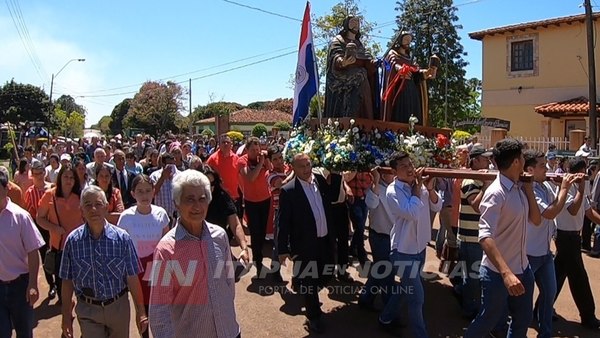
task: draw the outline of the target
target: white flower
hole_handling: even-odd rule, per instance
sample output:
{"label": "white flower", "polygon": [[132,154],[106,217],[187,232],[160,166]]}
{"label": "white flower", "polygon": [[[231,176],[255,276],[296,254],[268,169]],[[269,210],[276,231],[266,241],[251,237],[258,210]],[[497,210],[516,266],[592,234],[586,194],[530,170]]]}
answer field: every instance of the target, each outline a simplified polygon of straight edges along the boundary
{"label": "white flower", "polygon": [[335,121],[334,124],[335,127],[338,127],[339,125],[339,121]]}
{"label": "white flower", "polygon": [[350,122],[351,125],[354,125],[355,124],[355,120],[353,119],[351,119]]}
{"label": "white flower", "polygon": [[352,130],[353,133],[358,133],[359,131],[360,130],[356,127],[355,126]]}
{"label": "white flower", "polygon": [[376,139],[380,139],[381,137],[382,136],[378,133],[375,134]]}
{"label": "white flower", "polygon": [[327,122],[328,125],[332,125],[333,122],[331,118],[329,118]]}
{"label": "white flower", "polygon": [[380,159],[376,159],[375,162],[375,163],[377,166],[381,165],[382,161]]}

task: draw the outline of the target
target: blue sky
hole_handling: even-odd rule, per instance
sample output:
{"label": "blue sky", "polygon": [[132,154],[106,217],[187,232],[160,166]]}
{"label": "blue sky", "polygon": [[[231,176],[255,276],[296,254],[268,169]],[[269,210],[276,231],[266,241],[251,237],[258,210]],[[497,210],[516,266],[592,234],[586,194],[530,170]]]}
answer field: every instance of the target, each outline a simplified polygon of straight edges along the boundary
{"label": "blue sky", "polygon": [[[53,98],[67,93],[88,109],[86,125],[97,122],[102,115],[109,115],[115,105],[127,97],[132,97],[145,80],[167,80],[182,81],[187,91],[187,80],[192,77],[192,106],[221,100],[245,103],[294,96],[288,80],[296,67],[296,52],[300,31],[299,22],[235,5],[222,0],[171,1],[137,0],[74,1],[64,0],[5,0],[0,6],[0,82],[14,81],[42,86],[49,93],[51,74],[57,72],[71,58],[86,58],[85,62],[72,62],[55,78]],[[454,0],[463,29],[459,33],[468,56],[467,76],[481,78],[481,43],[468,38],[468,32],[517,23],[583,13],[582,0]],[[394,25],[390,25],[397,14],[395,0],[359,0],[368,20],[384,26],[376,28],[375,35],[392,38]],[[235,0],[235,2],[300,19],[306,2],[302,0]],[[312,0],[312,12],[318,16],[327,13],[339,0]],[[11,16],[11,10],[21,28],[26,27],[27,44],[38,66],[38,72],[28,55]],[[383,46],[388,42],[384,39],[377,39]],[[253,62],[261,63],[237,69]]]}

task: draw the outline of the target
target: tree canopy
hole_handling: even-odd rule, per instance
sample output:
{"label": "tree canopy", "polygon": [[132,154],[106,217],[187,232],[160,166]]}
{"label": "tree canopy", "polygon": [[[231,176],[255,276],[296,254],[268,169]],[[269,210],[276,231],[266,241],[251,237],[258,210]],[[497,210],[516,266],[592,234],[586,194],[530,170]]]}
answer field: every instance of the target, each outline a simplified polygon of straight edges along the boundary
{"label": "tree canopy", "polygon": [[211,102],[205,105],[199,105],[195,107],[192,113],[192,120],[195,121],[231,113],[238,110],[242,109],[244,106],[238,103],[232,102],[228,102],[220,101],[218,102]]}
{"label": "tree canopy", "polygon": [[109,128],[111,133],[115,135],[121,133],[123,129],[123,120],[128,112],[130,108],[132,99],[130,98],[126,98],[121,102],[114,107],[112,111],[110,116],[111,120],[107,127]]}
{"label": "tree canopy", "polygon": [[62,109],[61,105],[56,105],[54,109],[54,117],[56,125],[54,129],[55,134],[67,137],[74,138],[79,138],[83,136],[83,132],[85,121],[85,115],[82,114],[76,111],[73,111],[70,113]]}
{"label": "tree canopy", "polygon": [[51,121],[48,112],[50,108],[49,101],[49,97],[41,88],[28,84],[18,83],[13,80],[5,83],[0,89],[0,120],[3,122],[10,122],[16,124],[20,122],[31,121],[41,121],[48,125]]}
{"label": "tree canopy", "polygon": [[85,116],[87,112],[85,107],[76,103],[75,99],[69,95],[62,95],[53,103],[56,105],[60,105],[62,110],[63,110],[69,113],[69,114],[73,112],[77,112],[82,115]]}
{"label": "tree canopy", "polygon": [[102,116],[98,122],[98,123],[91,125],[91,128],[94,129],[100,130],[103,134],[107,134],[111,133],[110,127],[109,126],[112,120],[111,116]]}
{"label": "tree canopy", "polygon": [[178,132],[179,129],[176,123],[182,117],[180,112],[183,108],[183,90],[180,85],[170,81],[165,83],[153,81],[149,81],[144,83],[131,102],[130,108],[123,121],[123,127],[143,128],[146,132],[155,135],[159,135],[169,131]]}

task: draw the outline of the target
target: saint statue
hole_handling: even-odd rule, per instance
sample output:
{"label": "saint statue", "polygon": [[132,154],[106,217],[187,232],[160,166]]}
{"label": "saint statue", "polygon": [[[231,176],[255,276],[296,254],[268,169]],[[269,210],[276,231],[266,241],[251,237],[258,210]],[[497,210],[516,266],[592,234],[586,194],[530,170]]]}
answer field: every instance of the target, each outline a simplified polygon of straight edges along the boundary
{"label": "saint statue", "polygon": [[377,65],[376,61],[365,48],[360,39],[360,21],[358,17],[349,16],[344,20],[343,28],[337,36],[331,41],[328,49],[324,117],[355,117],[373,119],[380,112],[376,108],[378,103],[377,76]]}
{"label": "saint statue", "polygon": [[428,69],[422,69],[413,61],[410,51],[410,45],[413,38],[410,33],[402,32],[393,44],[390,50],[385,57],[383,69],[384,73],[382,102],[381,107],[382,120],[405,123],[409,123],[409,119],[412,115],[416,117],[421,125],[427,125],[428,117],[428,93],[426,80],[435,78],[440,62],[438,57],[434,55],[430,58],[430,63]]}

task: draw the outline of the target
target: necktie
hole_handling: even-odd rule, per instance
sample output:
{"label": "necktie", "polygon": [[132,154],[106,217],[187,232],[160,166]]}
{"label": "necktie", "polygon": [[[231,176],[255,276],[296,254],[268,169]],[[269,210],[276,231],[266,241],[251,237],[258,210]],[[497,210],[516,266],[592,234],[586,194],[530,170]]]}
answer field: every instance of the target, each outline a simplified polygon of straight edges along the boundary
{"label": "necktie", "polygon": [[121,171],[120,172],[120,187],[121,191],[125,191],[127,189],[126,184],[124,173],[124,170],[123,170]]}

